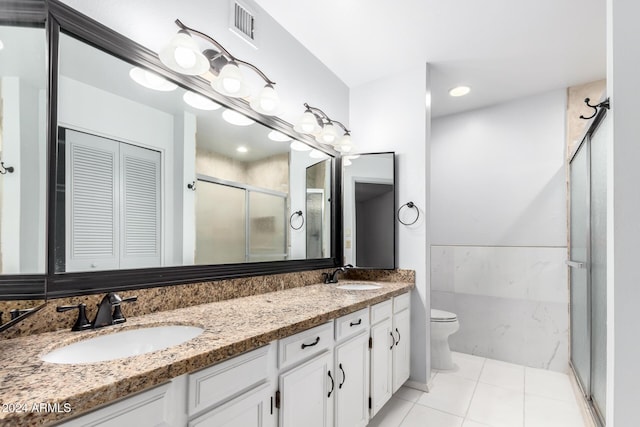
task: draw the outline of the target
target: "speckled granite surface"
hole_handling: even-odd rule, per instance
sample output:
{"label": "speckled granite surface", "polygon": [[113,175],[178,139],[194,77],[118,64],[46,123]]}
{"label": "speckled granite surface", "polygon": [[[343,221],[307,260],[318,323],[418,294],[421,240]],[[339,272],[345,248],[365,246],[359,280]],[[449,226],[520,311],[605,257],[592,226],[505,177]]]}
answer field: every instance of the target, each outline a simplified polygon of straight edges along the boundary
{"label": "speckled granite surface", "polygon": [[[174,377],[200,369],[228,358],[259,347],[273,341],[296,333],[403,293],[414,287],[414,281],[391,282],[380,276],[378,282],[383,285],[381,289],[366,291],[348,291],[336,289],[334,285],[317,284],[188,307],[130,318],[125,324],[85,332],[58,331],[0,341],[0,355],[2,359],[0,374],[0,404],[68,403],[73,410],[72,415],[86,411],[113,400],[164,382]],[[192,340],[178,346],[148,354],[115,361],[83,365],[59,365],[42,362],[40,356],[56,348],[81,339],[125,329],[152,326],[161,324],[184,324],[202,326],[206,331]],[[4,412],[0,413],[0,426],[40,426],[59,420],[69,414],[34,412]]]}

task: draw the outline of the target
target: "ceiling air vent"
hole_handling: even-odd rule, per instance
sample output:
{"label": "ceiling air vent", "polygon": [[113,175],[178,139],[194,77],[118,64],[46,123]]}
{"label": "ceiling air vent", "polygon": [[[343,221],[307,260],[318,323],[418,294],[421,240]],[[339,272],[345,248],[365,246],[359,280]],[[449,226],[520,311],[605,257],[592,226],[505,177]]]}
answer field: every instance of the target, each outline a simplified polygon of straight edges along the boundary
{"label": "ceiling air vent", "polygon": [[255,20],[255,14],[247,7],[235,0],[231,0],[230,26],[232,31],[238,35],[254,47],[257,47],[256,43]]}

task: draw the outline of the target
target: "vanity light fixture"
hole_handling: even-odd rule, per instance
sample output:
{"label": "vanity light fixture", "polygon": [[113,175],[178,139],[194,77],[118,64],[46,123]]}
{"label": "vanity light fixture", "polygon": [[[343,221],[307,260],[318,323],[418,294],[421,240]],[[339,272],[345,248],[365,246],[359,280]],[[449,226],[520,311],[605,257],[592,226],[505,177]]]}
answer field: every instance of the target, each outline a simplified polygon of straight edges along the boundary
{"label": "vanity light fixture", "polygon": [[278,142],[287,142],[292,140],[292,138],[278,131],[274,130],[273,130],[268,134],[268,138],[273,141]]}
{"label": "vanity light fixture", "polygon": [[297,151],[309,151],[313,148],[308,145],[299,141],[295,140],[290,144],[290,149]]}
{"label": "vanity light fixture", "polygon": [[184,102],[194,108],[202,110],[211,111],[221,108],[221,106],[208,98],[197,93],[190,91],[184,92],[183,98]]}
{"label": "vanity light fixture", "polygon": [[130,70],[129,74],[132,80],[141,85],[149,89],[168,92],[176,89],[177,85],[152,72],[138,67],[135,67]]}
{"label": "vanity light fixture", "polygon": [[[186,75],[202,75],[209,72],[215,77],[211,83],[212,88],[223,95],[235,98],[244,98],[250,95],[250,89],[240,69],[240,65],[252,69],[266,84],[257,96],[250,103],[251,108],[255,111],[264,115],[276,115],[280,113],[280,100],[274,88],[275,82],[270,79],[256,66],[248,62],[236,58],[218,42],[207,34],[186,26],[178,19],[174,22],[180,28],[178,32],[166,46],[159,52],[159,57],[163,64],[172,70]],[[213,45],[214,49],[209,48],[201,52],[192,35],[200,37]]]}
{"label": "vanity light fixture", "polygon": [[223,119],[229,123],[238,126],[248,126],[256,122],[255,121],[233,110],[227,109],[222,113]]}
{"label": "vanity light fixture", "polygon": [[[294,130],[300,133],[313,135],[319,143],[333,146],[337,151],[344,152],[351,151],[353,145],[351,140],[350,131],[342,123],[327,116],[323,111],[318,108],[310,106],[305,102],[305,111],[299,120],[294,126]],[[344,134],[339,136],[340,128]]]}
{"label": "vanity light fixture", "polygon": [[453,97],[459,97],[467,95],[470,91],[472,89],[468,86],[458,86],[449,90],[449,95]]}

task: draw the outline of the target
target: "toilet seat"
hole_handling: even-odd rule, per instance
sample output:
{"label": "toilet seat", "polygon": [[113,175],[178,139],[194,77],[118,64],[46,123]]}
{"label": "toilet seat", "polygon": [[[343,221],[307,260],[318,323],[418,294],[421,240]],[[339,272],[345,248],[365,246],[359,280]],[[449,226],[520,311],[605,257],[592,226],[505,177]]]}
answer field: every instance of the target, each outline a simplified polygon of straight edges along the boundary
{"label": "toilet seat", "polygon": [[457,321],[457,316],[453,313],[448,312],[443,310],[433,309],[431,309],[431,322],[453,322]]}

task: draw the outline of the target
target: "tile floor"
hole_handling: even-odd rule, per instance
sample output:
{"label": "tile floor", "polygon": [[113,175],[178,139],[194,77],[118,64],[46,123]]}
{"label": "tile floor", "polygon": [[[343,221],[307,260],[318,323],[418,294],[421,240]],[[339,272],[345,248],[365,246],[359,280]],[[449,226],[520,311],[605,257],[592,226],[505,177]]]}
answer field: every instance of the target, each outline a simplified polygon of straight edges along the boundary
{"label": "tile floor", "polygon": [[561,373],[532,368],[461,353],[453,353],[454,361],[458,369],[454,371],[435,372],[432,381],[432,390],[429,394],[403,386],[369,423],[369,427],[586,427],[581,414],[568,376]]}

